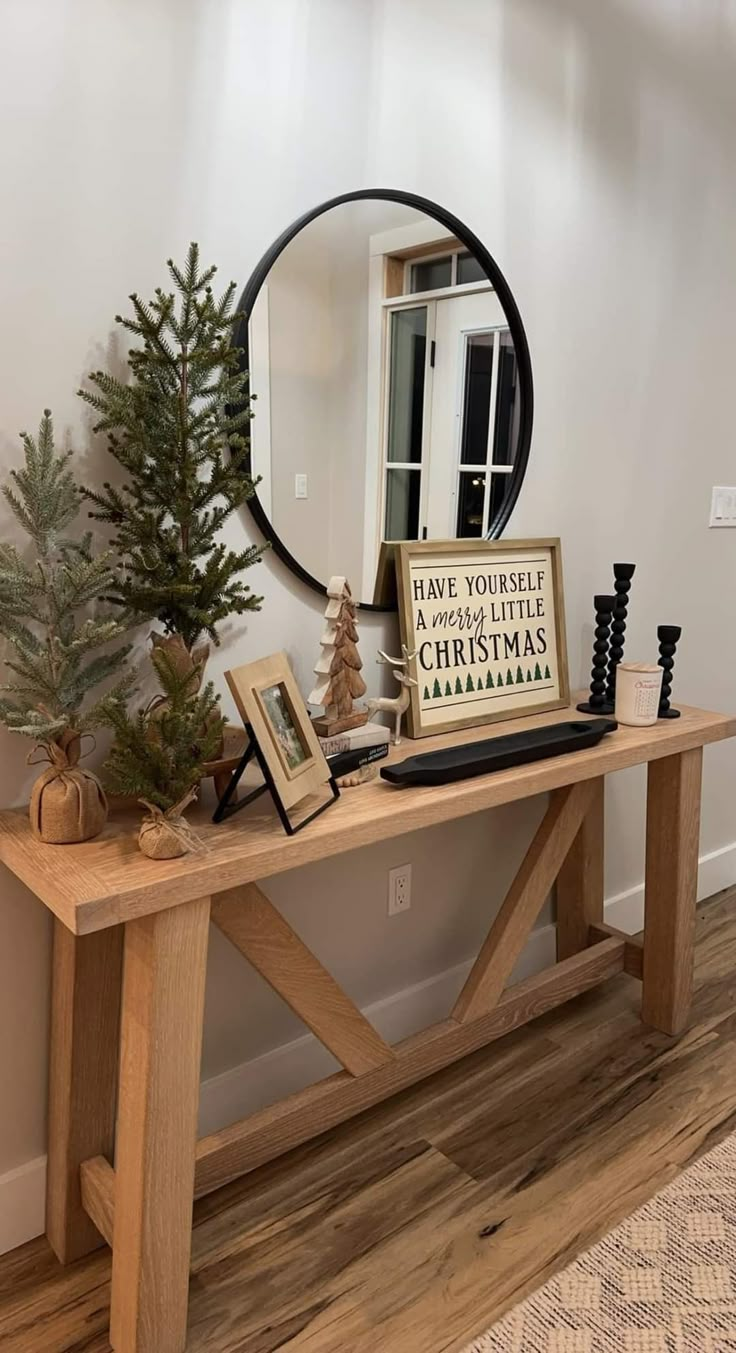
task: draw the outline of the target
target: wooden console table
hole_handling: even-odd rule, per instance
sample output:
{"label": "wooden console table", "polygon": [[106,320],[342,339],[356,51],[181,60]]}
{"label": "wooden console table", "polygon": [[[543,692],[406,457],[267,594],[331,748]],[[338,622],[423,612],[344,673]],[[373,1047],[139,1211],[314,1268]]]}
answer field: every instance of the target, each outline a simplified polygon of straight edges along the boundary
{"label": "wooden console table", "polygon": [[[339,804],[294,838],[288,838],[264,799],[217,828],[200,817],[208,852],[175,861],[154,863],[138,853],[131,819],[112,820],[99,839],[81,846],[52,847],[34,842],[25,812],[0,813],[0,858],[56,916],[54,938],[47,1235],[61,1262],[73,1261],[107,1241],[113,1248],[111,1342],[117,1353],[178,1353],[185,1348],[193,1197],[201,1196],[434,1072],[624,969],[642,982],[642,1019],[673,1035],[686,1026],[691,997],[703,745],[736,735],[736,718],[685,708],[681,719],[642,729],[622,728],[594,748],[444,787],[397,790],[378,782],[344,793]],[[258,885],[274,874],[347,850],[549,791],[549,806],[449,1018],[393,1047],[388,1046],[265,896]],[[196,1135],[208,928],[213,920],[343,1065],[343,1071],[198,1142]],[[640,763],[649,763],[644,946],[603,923],[603,776]],[[557,884],[558,964],[508,989],[506,984],[554,880]],[[493,735],[483,729],[423,741],[421,751]],[[572,716],[564,710],[502,725],[497,734]],[[416,750],[409,742],[391,753],[396,760]]]}

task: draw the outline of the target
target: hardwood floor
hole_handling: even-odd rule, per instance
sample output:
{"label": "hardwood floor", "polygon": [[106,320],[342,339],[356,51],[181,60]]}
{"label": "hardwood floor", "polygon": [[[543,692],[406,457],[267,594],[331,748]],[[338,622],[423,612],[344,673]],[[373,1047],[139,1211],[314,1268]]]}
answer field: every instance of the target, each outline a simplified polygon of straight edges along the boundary
{"label": "hardwood floor", "polygon": [[[195,1209],[189,1348],[216,1353],[450,1353],[461,1348],[530,1290],[650,1196],[698,1154],[736,1127],[736,889],[708,902],[699,913],[694,1017],[689,1031],[678,1040],[644,1029],[638,1018],[641,985],[626,975],[537,1021],[330,1134],[204,1199]],[[0,1350],[4,1353],[106,1353],[110,1267],[108,1250],[62,1270],[42,1239],[0,1259]]]}

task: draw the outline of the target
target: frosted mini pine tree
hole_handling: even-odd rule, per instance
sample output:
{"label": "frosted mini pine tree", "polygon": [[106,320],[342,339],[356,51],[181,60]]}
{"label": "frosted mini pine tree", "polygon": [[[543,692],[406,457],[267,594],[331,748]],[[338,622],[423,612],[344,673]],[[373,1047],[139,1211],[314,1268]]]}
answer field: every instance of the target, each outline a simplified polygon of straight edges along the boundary
{"label": "frosted mini pine tree", "polygon": [[[49,764],[35,782],[28,811],[34,836],[52,845],[86,841],[100,833],[107,816],[107,802],[97,776],[79,766],[82,734],[104,723],[111,709],[122,708],[134,678],[124,670],[129,644],[109,648],[127,629],[127,617],[102,605],[117,584],[116,568],[112,551],[93,556],[90,534],[74,540],[66,534],[80,508],[79,492],[69,465],[72,452],[60,454],[55,451],[51,413],[45,410],[37,439],[23,432],[24,466],[11,472],[12,485],[3,485],[3,493],[19,524],[31,539],[35,556],[27,560],[11,543],[0,543],[0,632],[7,642],[6,664],[13,678],[0,688],[0,719],[10,729],[33,739]],[[87,704],[87,698],[100,683],[113,680],[107,693]]]}

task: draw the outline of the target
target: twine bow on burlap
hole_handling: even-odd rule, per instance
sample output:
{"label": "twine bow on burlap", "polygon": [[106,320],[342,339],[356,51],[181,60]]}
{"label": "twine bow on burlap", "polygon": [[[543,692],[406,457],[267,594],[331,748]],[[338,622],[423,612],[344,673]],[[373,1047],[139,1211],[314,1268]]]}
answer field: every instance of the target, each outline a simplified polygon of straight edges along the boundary
{"label": "twine bow on burlap", "polygon": [[139,835],[139,844],[142,851],[151,858],[172,858],[187,853],[201,853],[208,849],[205,843],[186,821],[183,816],[184,811],[197,797],[197,788],[192,788],[178,803],[164,810],[144,799],[138,800],[147,810],[147,816],[144,820]]}

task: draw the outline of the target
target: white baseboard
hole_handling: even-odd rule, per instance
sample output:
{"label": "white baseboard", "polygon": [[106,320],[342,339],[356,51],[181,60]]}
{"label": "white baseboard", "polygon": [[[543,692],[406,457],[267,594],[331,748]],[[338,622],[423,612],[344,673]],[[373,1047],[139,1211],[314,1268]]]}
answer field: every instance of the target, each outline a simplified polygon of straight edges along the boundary
{"label": "white baseboard", "polygon": [[[721,891],[736,884],[736,841],[726,846],[701,856],[699,862],[697,900],[701,902]],[[606,901],[606,919],[608,923],[630,933],[636,933],[644,927],[644,887],[643,883],[613,896]]]}
{"label": "white baseboard", "polygon": [[46,1157],[42,1156],[0,1176],[0,1256],[44,1232],[46,1173]]}
{"label": "white baseboard", "polygon": [[[202,1083],[199,1131],[204,1136],[339,1069],[337,1063],[312,1034],[307,1034]],[[365,1008],[365,1014],[389,1043],[395,1043],[415,1032],[446,1017],[473,963],[469,960]],[[42,1156],[0,1177],[0,1255],[44,1232],[46,1158]],[[700,901],[736,883],[736,842],[700,858],[697,896]],[[644,888],[643,883],[606,900],[606,921],[633,934],[643,926]],[[533,932],[513,976],[518,981],[555,961],[555,926],[549,923]]]}

